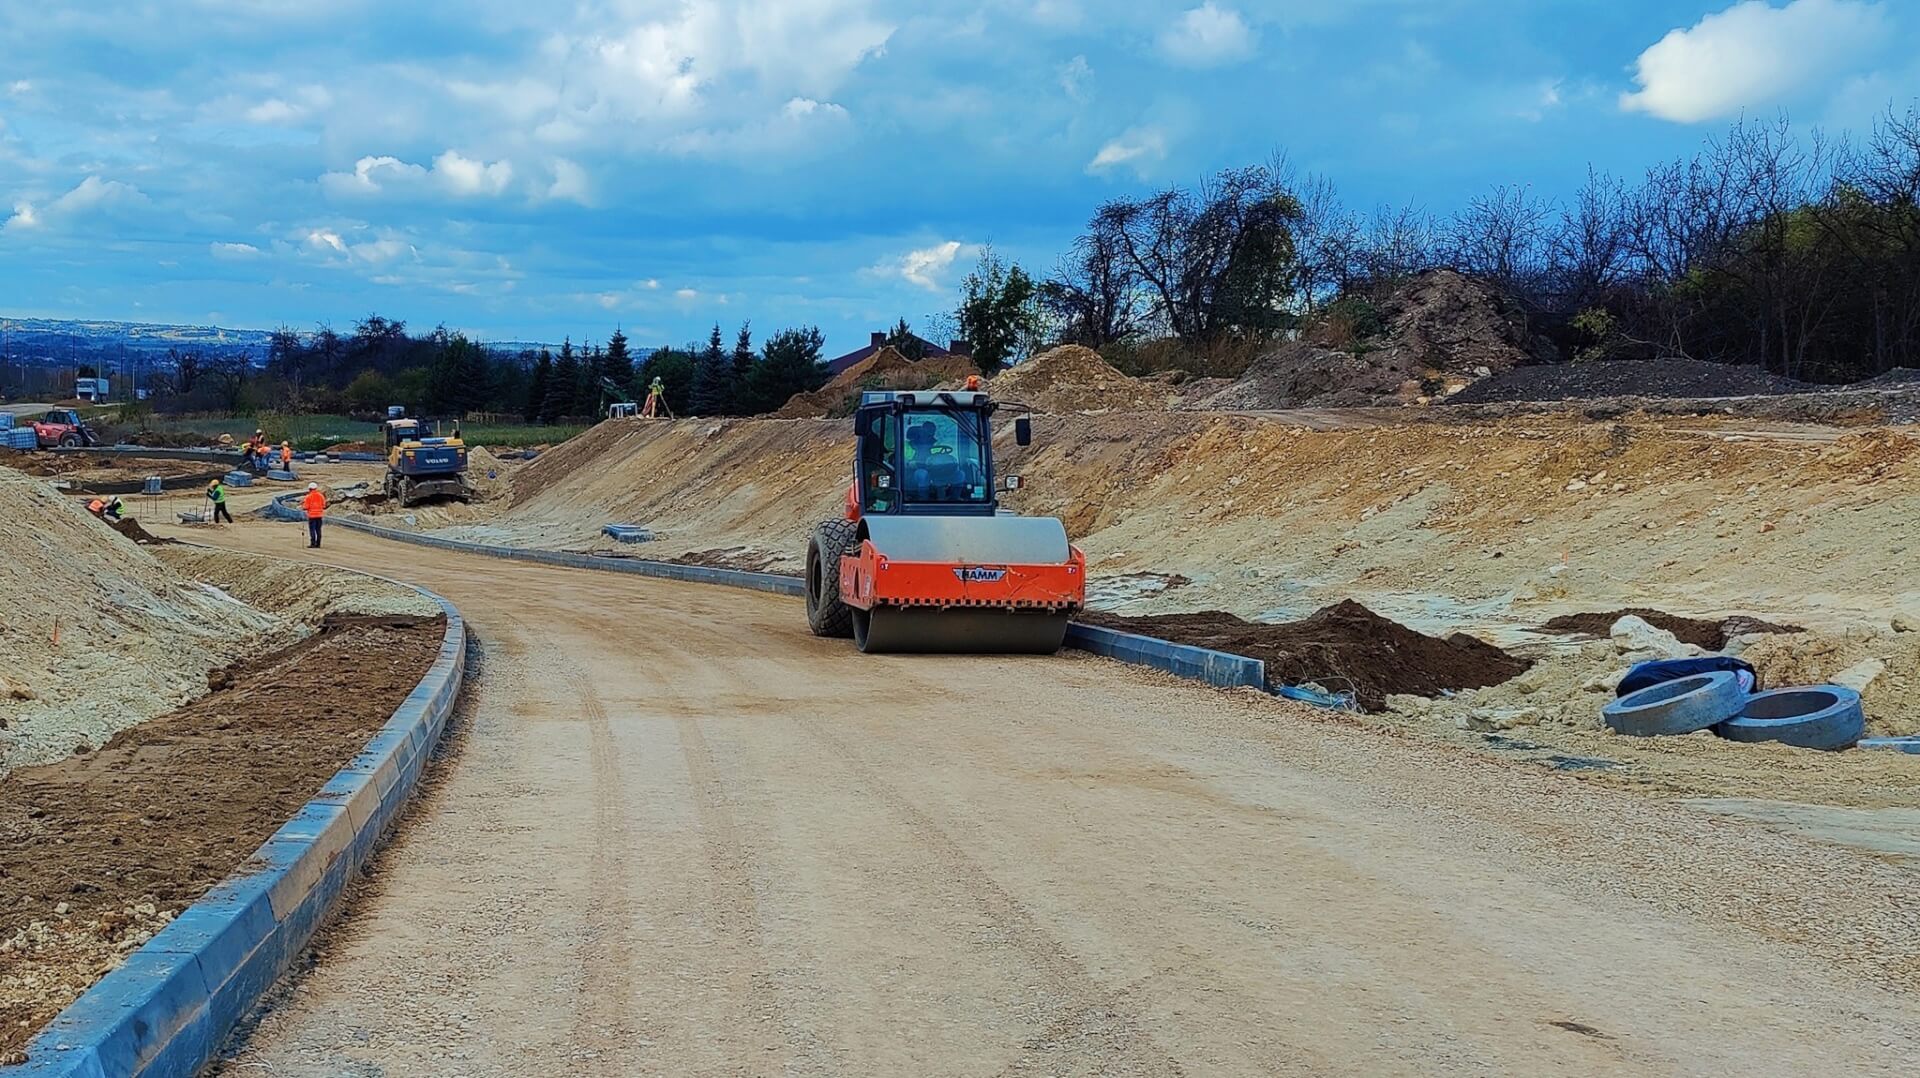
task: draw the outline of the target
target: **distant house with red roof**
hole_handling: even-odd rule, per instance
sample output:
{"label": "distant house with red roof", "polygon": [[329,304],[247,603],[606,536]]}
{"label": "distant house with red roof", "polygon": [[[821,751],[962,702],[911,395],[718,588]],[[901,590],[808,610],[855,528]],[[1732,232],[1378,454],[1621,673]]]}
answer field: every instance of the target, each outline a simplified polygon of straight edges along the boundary
{"label": "distant house with red roof", "polygon": [[[873,332],[868,345],[854,351],[827,361],[827,368],[831,375],[837,375],[858,363],[870,358],[887,345],[889,334],[885,332]],[[957,356],[972,357],[971,347],[967,342],[956,340],[942,347],[910,333],[911,340],[917,342],[923,350],[922,359],[933,359]]]}

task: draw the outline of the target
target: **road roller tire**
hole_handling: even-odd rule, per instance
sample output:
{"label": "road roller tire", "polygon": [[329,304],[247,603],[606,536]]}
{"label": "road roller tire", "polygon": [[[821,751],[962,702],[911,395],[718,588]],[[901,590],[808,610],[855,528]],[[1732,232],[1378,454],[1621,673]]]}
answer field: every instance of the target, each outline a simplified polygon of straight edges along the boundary
{"label": "road roller tire", "polygon": [[840,595],[840,558],[854,549],[857,526],[853,521],[829,520],[819,524],[809,542],[806,560],[806,603],[809,626],[814,635],[833,638],[847,638],[855,635],[853,620],[854,610],[846,605]]}

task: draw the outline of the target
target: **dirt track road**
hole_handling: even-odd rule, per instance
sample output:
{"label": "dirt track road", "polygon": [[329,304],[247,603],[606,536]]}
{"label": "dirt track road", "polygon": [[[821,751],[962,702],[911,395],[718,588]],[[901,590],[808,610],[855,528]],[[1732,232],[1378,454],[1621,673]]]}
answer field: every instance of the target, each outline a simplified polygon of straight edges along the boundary
{"label": "dirt track road", "polygon": [[[224,1075],[428,1075],[1911,1074],[1920,1057],[1913,872],[1866,856],[1624,793],[1310,719],[1273,701],[1181,684],[1094,659],[870,658],[807,636],[797,602],[753,593],[520,565],[405,546],[333,529],[323,560],[416,581],[456,601],[484,649],[459,760],[383,861],[378,877],[321,959],[231,1054]],[[251,523],[210,537],[236,547],[306,557],[297,528]]]}

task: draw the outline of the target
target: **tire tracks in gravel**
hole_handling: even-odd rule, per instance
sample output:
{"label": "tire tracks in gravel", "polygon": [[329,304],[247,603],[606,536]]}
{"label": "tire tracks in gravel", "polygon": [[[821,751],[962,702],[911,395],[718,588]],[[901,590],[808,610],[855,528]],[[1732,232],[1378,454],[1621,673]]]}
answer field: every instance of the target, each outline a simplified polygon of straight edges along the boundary
{"label": "tire tracks in gravel", "polygon": [[633,934],[635,904],[628,852],[631,847],[624,774],[608,711],[584,669],[562,648],[547,642],[518,618],[509,618],[536,655],[533,668],[551,671],[553,684],[569,686],[576,695],[588,731],[588,764],[592,787],[593,845],[589,868],[589,894],[583,908],[582,932],[574,951],[581,975],[575,1021],[576,1042],[582,1055],[637,1066],[630,1053],[638,1038],[655,1039],[633,1022],[635,940]]}
{"label": "tire tracks in gravel", "polygon": [[813,719],[795,718],[796,725],[831,748],[843,766],[894,813],[925,850],[927,855],[1004,935],[1008,946],[1041,978],[1031,989],[1030,1011],[1040,1031],[1022,1044],[1023,1054],[1000,1073],[1001,1078],[1021,1078],[1032,1075],[1085,1074],[1176,1077],[1185,1073],[1117,994],[1102,987],[1058,940],[1042,928],[1027,908],[1006,891],[929,816],[875,770],[853,746]]}

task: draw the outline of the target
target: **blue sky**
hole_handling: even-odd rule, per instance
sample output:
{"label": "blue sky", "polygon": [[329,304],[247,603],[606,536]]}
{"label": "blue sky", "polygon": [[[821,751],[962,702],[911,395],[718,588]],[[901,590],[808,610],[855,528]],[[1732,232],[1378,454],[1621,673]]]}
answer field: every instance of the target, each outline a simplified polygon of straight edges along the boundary
{"label": "blue sky", "polygon": [[1889,104],[1920,97],[1920,4],[1882,0],[1222,0],[1122,3],[1087,0],[596,0],[542,4],[518,0],[94,0],[88,4],[0,5],[0,314],[342,329],[369,311],[503,339],[603,338],[617,322],[639,343],[677,343],[751,317],[759,331],[817,322],[839,352],[895,318],[945,311],[981,243],[1044,270],[1099,202],[1287,152],[1297,168],[1331,175],[1355,207],[1412,201],[1444,213],[1493,183],[1530,183],[1552,195],[1572,190],[1590,163],[1625,174],[1689,149],[1745,111],[1858,131]]}

